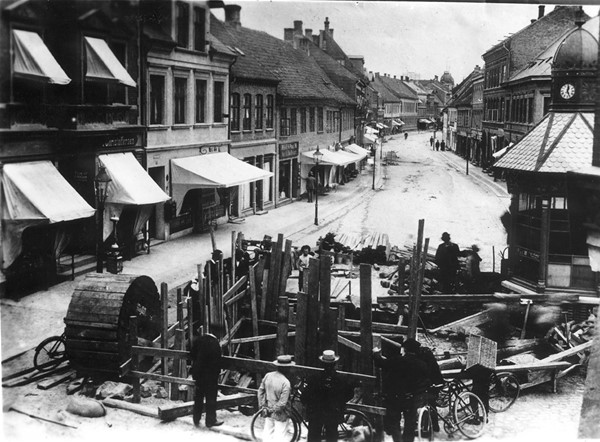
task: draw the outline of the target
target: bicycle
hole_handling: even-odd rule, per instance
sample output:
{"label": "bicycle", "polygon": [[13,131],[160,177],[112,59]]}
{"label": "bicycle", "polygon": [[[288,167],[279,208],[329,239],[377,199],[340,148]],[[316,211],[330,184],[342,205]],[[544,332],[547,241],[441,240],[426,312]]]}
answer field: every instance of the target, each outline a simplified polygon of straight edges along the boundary
{"label": "bicycle", "polygon": [[65,345],[66,338],[64,333],[59,336],[52,336],[45,339],[35,348],[34,359],[33,358],[34,367],[39,371],[44,372],[49,371],[59,366],[63,361],[67,360]]}
{"label": "bicycle", "polygon": [[[365,442],[373,442],[373,427],[367,416],[362,412],[347,405],[338,426],[338,440],[344,440],[352,437],[359,427],[367,427],[363,433]],[[283,442],[296,442],[301,439],[303,426],[308,432],[308,423],[303,414],[296,405],[300,400],[302,392],[306,385],[306,381],[301,381],[294,386],[289,402],[291,404],[289,408],[289,418],[286,430],[286,436]],[[264,420],[266,416],[265,409],[260,409],[253,417],[251,423],[251,435],[254,441],[261,441],[264,427]]]}
{"label": "bicycle", "polygon": [[[487,419],[487,414],[483,403],[479,397],[468,390],[467,386],[459,379],[455,379],[445,383],[440,391],[436,400],[436,407],[443,408],[448,407],[448,412],[445,416],[435,411],[435,412],[443,424],[444,431],[450,436],[458,431],[468,439],[474,439],[480,436],[483,432]],[[430,404],[426,404],[418,410],[417,434],[418,440],[425,441],[425,440],[432,441],[434,433],[432,422],[432,412]]]}

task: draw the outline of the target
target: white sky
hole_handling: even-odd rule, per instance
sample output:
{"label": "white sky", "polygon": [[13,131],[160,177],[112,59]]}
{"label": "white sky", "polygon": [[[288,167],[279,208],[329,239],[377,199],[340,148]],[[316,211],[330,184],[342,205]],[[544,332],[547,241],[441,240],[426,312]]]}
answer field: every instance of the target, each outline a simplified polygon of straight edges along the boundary
{"label": "white sky", "polygon": [[[293,28],[293,20],[302,20],[304,29],[312,29],[314,35],[324,28],[325,17],[329,17],[335,40],[348,55],[364,55],[367,70],[398,76],[416,72],[422,79],[429,79],[436,75],[441,76],[445,70],[449,70],[457,84],[472,71],[477,64],[483,67],[482,54],[511,33],[517,32],[538,17],[538,6],[534,4],[500,4],[402,1],[385,2],[343,1],[239,0],[235,1],[225,0],[225,4],[237,4],[241,6],[241,22],[244,27],[264,31],[283,40],[283,28]],[[598,15],[598,6],[583,5],[585,12],[590,16]],[[219,19],[224,19],[223,9],[212,9]],[[552,12],[555,4],[546,4],[545,13]],[[573,4],[575,0],[567,0],[563,3]]]}

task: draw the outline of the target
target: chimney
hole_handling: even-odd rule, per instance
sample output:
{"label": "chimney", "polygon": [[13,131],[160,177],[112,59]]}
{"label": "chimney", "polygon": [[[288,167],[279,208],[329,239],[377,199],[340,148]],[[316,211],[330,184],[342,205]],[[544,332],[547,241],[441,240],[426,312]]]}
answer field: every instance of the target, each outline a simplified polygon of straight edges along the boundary
{"label": "chimney", "polygon": [[313,40],[312,29],[307,29],[309,28],[305,29],[305,37],[311,40],[311,41]]}
{"label": "chimney", "polygon": [[379,78],[380,74],[379,72],[375,72],[375,77],[378,78]]}
{"label": "chimney", "polygon": [[319,47],[320,40],[320,36],[318,35],[312,35],[312,40],[315,45]]}
{"label": "chimney", "polygon": [[329,30],[329,25],[330,23],[327,16],[324,23],[324,28],[325,32],[328,32]]}
{"label": "chimney", "polygon": [[393,78],[396,79],[396,75],[394,75]]}
{"label": "chimney", "polygon": [[241,26],[240,15],[241,6],[237,5],[224,5],[225,15],[225,22],[229,24],[234,25],[238,30]]}
{"label": "chimney", "polygon": [[438,81],[438,75],[434,75],[434,81]]}
{"label": "chimney", "polygon": [[333,38],[334,29],[330,28],[332,29],[329,29],[329,35]]}
{"label": "chimney", "polygon": [[409,81],[409,79],[410,81],[409,76],[405,76],[405,81]]}
{"label": "chimney", "polygon": [[542,18],[544,16],[545,12],[545,6],[543,5],[539,5],[538,8],[538,19]]}
{"label": "chimney", "polygon": [[294,23],[294,35],[302,35],[303,33],[303,22],[299,20],[296,20],[292,23]]}
{"label": "chimney", "polygon": [[294,29],[292,28],[284,28],[284,41],[293,41],[294,31]]}

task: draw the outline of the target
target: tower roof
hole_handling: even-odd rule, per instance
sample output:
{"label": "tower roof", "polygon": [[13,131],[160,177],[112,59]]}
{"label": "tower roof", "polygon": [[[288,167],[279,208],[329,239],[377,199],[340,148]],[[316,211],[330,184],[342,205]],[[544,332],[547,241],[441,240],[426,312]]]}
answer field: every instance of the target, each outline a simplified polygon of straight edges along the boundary
{"label": "tower roof", "polygon": [[552,70],[591,69],[596,69],[598,58],[598,42],[594,36],[588,31],[581,27],[575,29],[563,40],[555,54],[552,66]]}

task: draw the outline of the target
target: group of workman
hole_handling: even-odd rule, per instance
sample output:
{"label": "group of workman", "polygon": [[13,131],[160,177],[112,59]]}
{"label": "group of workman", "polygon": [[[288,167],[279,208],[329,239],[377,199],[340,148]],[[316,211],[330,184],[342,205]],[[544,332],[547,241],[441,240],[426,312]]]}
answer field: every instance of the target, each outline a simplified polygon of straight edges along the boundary
{"label": "group of workman", "polygon": [[[412,442],[415,437],[418,408],[430,403],[432,412],[432,429],[436,432],[440,431],[435,404],[438,392],[444,381],[436,359],[431,350],[410,337],[396,345],[387,344],[384,352],[379,348],[372,349],[374,365],[382,369],[382,395],[386,413],[384,419],[384,431],[392,436],[394,442]],[[309,378],[300,396],[308,423],[308,442],[321,441],[324,437],[328,442],[338,440],[338,425],[342,419],[346,403],[354,396],[354,387],[340,378],[336,371],[336,364],[340,357],[332,350],[325,350],[319,358],[323,369],[320,375]],[[264,375],[258,390],[258,406],[264,418],[263,441],[283,441],[289,429],[292,388],[290,368],[295,365],[292,355],[281,355],[273,362],[275,370]],[[221,351],[218,340],[212,333],[195,337],[191,349],[192,368],[191,372],[196,385],[194,398],[193,423],[198,426],[206,404],[205,424],[208,428],[224,424],[216,417],[216,404],[219,374],[221,369]],[[486,386],[483,382],[480,394],[487,409]],[[404,428],[399,424],[404,417]]]}

